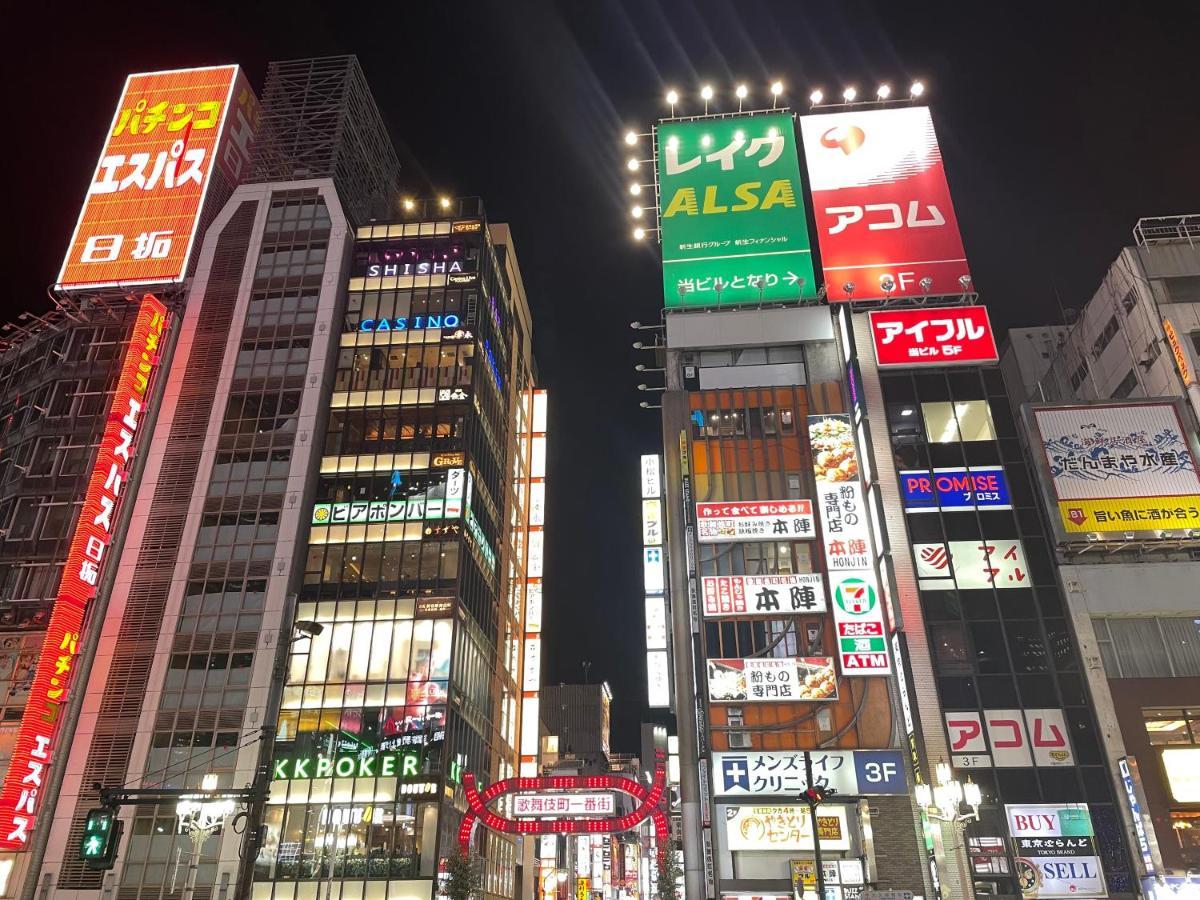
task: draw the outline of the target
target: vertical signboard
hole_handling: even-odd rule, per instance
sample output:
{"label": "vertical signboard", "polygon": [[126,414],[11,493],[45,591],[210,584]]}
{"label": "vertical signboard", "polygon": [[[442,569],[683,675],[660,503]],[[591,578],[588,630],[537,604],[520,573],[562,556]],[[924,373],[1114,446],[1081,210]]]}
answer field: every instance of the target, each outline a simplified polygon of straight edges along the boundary
{"label": "vertical signboard", "polygon": [[669,308],[784,302],[815,298],[816,292],[792,115],[780,113],[659,124],[656,135],[665,305]]}
{"label": "vertical signboard", "polygon": [[75,659],[81,643],[84,614],[95,593],[105,565],[121,502],[127,492],[134,450],[146,410],[151,379],[159,360],[159,347],[167,325],[167,310],[156,298],[148,295],[141,301],[91,475],[76,524],[40,654],[35,667],[31,691],[22,719],[0,797],[0,850],[23,850],[38,813],[38,794],[54,758],[57,721],[67,702]]}
{"label": "vertical signboard", "polygon": [[926,106],[877,110],[860,110],[804,116],[800,120],[828,299],[837,302],[964,293],[962,278],[969,278],[969,271],[930,113]]}
{"label": "vertical signboard", "polygon": [[219,164],[232,185],[245,175],[257,121],[257,102],[236,65],[134,74],[128,76],[57,280],[67,290],[126,284],[176,283],[184,279],[214,167]]}
{"label": "vertical signboard", "polygon": [[1025,406],[1024,411],[1039,474],[1057,516],[1052,516],[1059,541],[1086,540],[1089,534],[1101,539],[1159,538],[1163,531],[1200,528],[1200,484],[1193,441],[1184,425],[1181,404],[1173,400],[1059,406]]}
{"label": "vertical signboard", "polygon": [[809,439],[818,491],[818,506],[842,675],[848,676],[889,674],[890,668],[882,606],[870,551],[871,541],[853,429],[848,414],[826,414],[808,416]]}
{"label": "vertical signboard", "polygon": [[665,575],[663,548],[664,528],[662,498],[661,459],[658,455],[648,454],[641,457],[640,474],[642,504],[643,556],[646,628],[646,652],[648,704],[651,708],[668,708],[671,703],[671,688]]}

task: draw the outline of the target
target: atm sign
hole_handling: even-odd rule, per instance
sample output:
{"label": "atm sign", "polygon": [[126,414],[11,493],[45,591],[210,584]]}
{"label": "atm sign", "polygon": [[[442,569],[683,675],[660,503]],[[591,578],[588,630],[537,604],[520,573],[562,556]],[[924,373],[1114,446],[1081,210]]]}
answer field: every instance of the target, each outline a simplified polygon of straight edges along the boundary
{"label": "atm sign", "polygon": [[977,508],[1003,510],[1012,508],[1008,486],[1002,466],[978,466],[969,468],[942,468],[930,470],[907,470],[899,473],[905,511],[909,512],[950,511],[969,511]]}

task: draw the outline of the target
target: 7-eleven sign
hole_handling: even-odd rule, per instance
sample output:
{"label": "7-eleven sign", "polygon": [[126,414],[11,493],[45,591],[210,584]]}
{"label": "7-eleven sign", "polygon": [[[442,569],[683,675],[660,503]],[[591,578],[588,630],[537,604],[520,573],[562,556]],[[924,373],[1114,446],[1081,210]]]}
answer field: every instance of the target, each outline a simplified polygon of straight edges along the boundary
{"label": "7-eleven sign", "polygon": [[856,574],[843,576],[836,585],[834,591],[835,602],[842,612],[852,615],[859,616],[868,614],[876,607],[877,601],[875,586]]}
{"label": "7-eleven sign", "polygon": [[843,676],[885,675],[890,673],[890,662],[881,607],[878,601],[878,591],[873,572],[860,570],[842,574],[830,573],[838,652]]}

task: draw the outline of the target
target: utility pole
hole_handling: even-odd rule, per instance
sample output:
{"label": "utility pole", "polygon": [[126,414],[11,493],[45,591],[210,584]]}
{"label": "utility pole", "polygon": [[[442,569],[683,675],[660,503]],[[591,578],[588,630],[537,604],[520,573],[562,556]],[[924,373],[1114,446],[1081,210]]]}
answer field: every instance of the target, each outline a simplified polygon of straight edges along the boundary
{"label": "utility pole", "polygon": [[810,824],[814,847],[814,861],[818,895],[817,900],[826,900],[825,885],[817,812],[819,804],[832,792],[814,785],[812,772],[811,755],[810,751],[804,750],[803,754],[805,767],[806,789],[802,796],[809,809]]}

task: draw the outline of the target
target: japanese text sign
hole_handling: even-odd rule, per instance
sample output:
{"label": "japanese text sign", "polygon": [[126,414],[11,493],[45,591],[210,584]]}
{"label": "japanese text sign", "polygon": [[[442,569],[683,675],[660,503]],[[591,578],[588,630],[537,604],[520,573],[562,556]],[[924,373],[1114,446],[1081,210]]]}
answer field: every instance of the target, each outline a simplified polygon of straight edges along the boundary
{"label": "japanese text sign", "polygon": [[803,116],[800,120],[828,299],[832,302],[920,296],[960,294],[966,291],[959,279],[970,275],[930,113],[926,106]]}
{"label": "japanese text sign", "polygon": [[215,164],[231,184],[236,185],[247,173],[258,116],[257,101],[236,65],[133,74],[127,79],[57,281],[67,290],[121,284],[175,283],[184,279]]}
{"label": "japanese text sign", "polygon": [[830,573],[830,585],[833,614],[842,674],[846,676],[859,675],[887,675],[890,671],[884,620],[876,579],[872,569],[852,572]]}
{"label": "japanese text sign", "polygon": [[1012,509],[1007,480],[1002,466],[973,466],[969,468],[961,467],[938,468],[933,470],[905,470],[898,473],[905,512],[970,511],[977,509]]}
{"label": "japanese text sign", "polygon": [[[717,752],[713,754],[714,792],[716,796],[771,796],[778,795],[795,797],[808,788],[803,751],[751,751],[747,752]],[[810,751],[813,780],[816,786],[834,790],[844,797],[906,793],[903,752],[898,750]]]}
{"label": "japanese text sign", "polygon": [[880,368],[934,365],[939,366],[990,363],[998,362],[998,350],[986,308],[982,306],[944,307],[885,310],[873,310],[868,313],[870,328],[876,359]]}
{"label": "japanese text sign", "polygon": [[1042,448],[1038,469],[1058,510],[1056,526],[1062,538],[1077,534],[1097,534],[1102,538],[1123,539],[1126,533],[1200,529],[1200,484],[1192,441],[1184,427],[1179,405],[1171,400],[1128,403],[1026,408],[1026,421],[1031,425],[1031,446]]}
{"label": "japanese text sign", "polygon": [[0,795],[0,848],[16,851],[25,847],[38,810],[38,795],[55,751],[56,722],[67,696],[87,605],[95,594],[117,522],[117,514],[129,478],[138,431],[146,413],[151,379],[159,359],[160,345],[167,326],[167,310],[157,299],[149,295],[141,302],[99,446],[95,464],[80,510],[34,676],[29,700],[23,714],[9,767]]}
{"label": "japanese text sign", "polygon": [[777,540],[806,540],[815,537],[811,500],[760,501],[702,502],[696,504],[697,538],[700,543]]}
{"label": "japanese text sign", "polygon": [[961,589],[1014,589],[1031,587],[1029,568],[1024,556],[1023,545],[1019,539],[990,540],[990,539],[913,545],[919,585],[922,589],[932,590]]}
{"label": "japanese text sign", "polygon": [[982,711],[946,712],[945,719],[953,763],[956,768],[997,768],[1074,766],[1075,761],[1068,738],[1069,732],[1062,709],[990,709]]}
{"label": "japanese text sign", "polygon": [[1095,842],[1089,810],[1086,804],[1063,806],[1052,804],[1005,805],[1005,814],[1016,860],[1017,876],[1023,896],[1029,898],[1082,897],[1106,897],[1107,893]]}
{"label": "japanese text sign", "polygon": [[815,298],[816,291],[792,117],[784,113],[661,123],[656,134],[665,306],[706,306],[793,301]]}
{"label": "japanese text sign", "polygon": [[703,615],[707,617],[756,616],[776,616],[825,612],[826,606],[823,579],[820,574],[801,574],[797,575],[733,576],[702,576]]}
{"label": "japanese text sign", "polygon": [[[731,850],[813,850],[811,816],[807,806],[783,806],[731,806],[726,808],[726,847]],[[820,843],[823,850],[848,850],[851,844],[844,806],[823,805],[818,808],[816,819]]]}
{"label": "japanese text sign", "polygon": [[787,658],[713,659],[707,660],[709,695],[711,702],[792,702],[837,699],[837,681],[832,659],[828,657]]}
{"label": "japanese text sign", "polygon": [[592,817],[614,815],[616,802],[612,793],[546,794],[518,794],[513,797],[513,815],[518,816],[543,816],[547,817],[570,816],[583,816]]}

